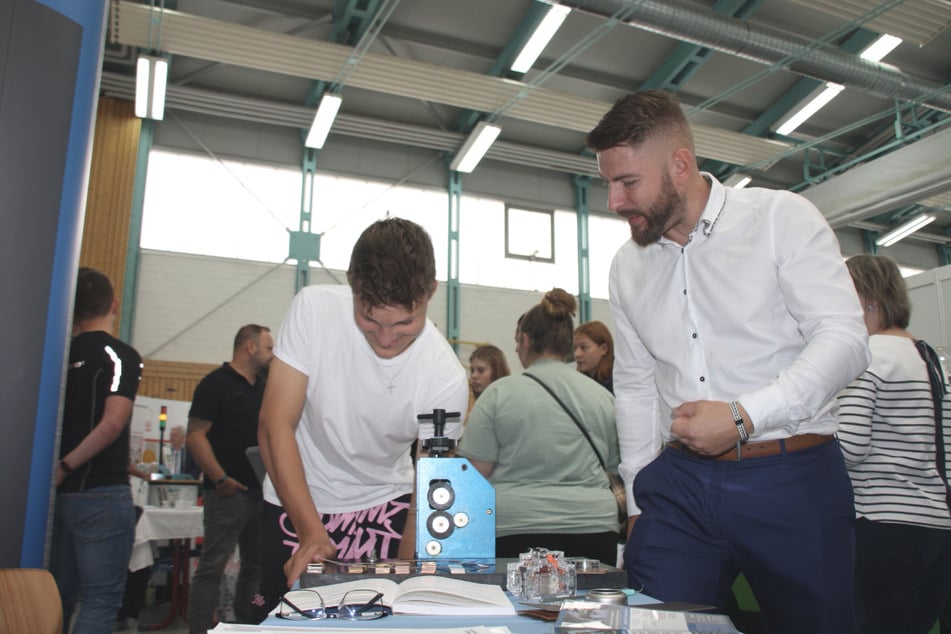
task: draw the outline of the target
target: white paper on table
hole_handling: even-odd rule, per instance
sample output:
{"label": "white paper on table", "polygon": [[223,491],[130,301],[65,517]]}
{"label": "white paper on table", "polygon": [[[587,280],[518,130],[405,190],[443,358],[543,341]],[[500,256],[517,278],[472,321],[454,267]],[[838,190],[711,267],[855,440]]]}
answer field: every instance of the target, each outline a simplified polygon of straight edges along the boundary
{"label": "white paper on table", "polygon": [[[399,629],[385,629],[386,634],[416,634],[424,630],[427,634],[511,634],[510,628],[503,626],[475,626],[471,627],[437,628],[427,628],[423,630],[419,628]],[[209,632],[232,634],[284,634],[303,631],[301,626],[245,625],[224,623],[220,623]],[[319,632],[319,634],[378,634],[385,630],[344,627],[340,628],[322,627],[317,630],[312,628],[310,632]]]}

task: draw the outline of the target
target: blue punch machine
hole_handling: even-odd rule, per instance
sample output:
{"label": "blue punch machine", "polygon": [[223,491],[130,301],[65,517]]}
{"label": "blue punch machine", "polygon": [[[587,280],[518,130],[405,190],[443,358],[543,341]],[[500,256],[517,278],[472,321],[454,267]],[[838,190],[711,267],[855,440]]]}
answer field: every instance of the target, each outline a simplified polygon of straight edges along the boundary
{"label": "blue punch machine", "polygon": [[432,413],[419,415],[419,421],[432,420],[434,427],[433,437],[426,440],[423,445],[429,456],[420,458],[417,464],[416,505],[416,552],[419,559],[451,560],[495,559],[495,492],[493,487],[465,458],[447,457],[456,442],[444,435],[446,419],[458,417],[459,413],[436,409]]}

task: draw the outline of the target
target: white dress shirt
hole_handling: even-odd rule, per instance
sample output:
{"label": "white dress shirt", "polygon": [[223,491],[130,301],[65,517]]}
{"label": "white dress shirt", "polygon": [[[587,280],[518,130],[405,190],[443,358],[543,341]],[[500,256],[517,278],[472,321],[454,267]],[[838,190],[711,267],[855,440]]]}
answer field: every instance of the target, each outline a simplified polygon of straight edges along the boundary
{"label": "white dress shirt", "polygon": [[728,189],[705,173],[713,188],[699,222],[684,247],[665,238],[644,248],[631,241],[619,248],[610,271],[610,298],[616,330],[614,381],[622,476],[627,484],[630,514],[639,514],[630,486],[638,471],[654,459],[671,435],[670,408],[695,400],[740,401],[755,426],[752,441],[785,437],[805,433],[833,434],[836,430],[835,395],[866,368],[870,360],[861,308],[833,231],[812,203],[794,193],[758,188]]}

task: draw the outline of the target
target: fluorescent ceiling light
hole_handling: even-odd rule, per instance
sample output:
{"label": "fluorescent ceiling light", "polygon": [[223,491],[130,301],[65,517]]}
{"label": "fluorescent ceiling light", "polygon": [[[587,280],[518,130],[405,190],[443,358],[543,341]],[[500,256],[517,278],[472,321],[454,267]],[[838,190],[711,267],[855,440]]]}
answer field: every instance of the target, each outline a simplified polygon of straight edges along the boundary
{"label": "fluorescent ceiling light", "polygon": [[860,57],[867,60],[877,62],[881,60],[904,41],[901,38],[887,34],[883,34],[861,52]]}
{"label": "fluorescent ceiling light", "polygon": [[777,134],[783,135],[787,135],[793,132],[809,118],[829,102],[844,89],[843,85],[828,82],[820,92],[782,123],[776,130]]}
{"label": "fluorescent ceiling light", "polygon": [[559,28],[570,11],[569,7],[557,4],[553,4],[528,40],[511,66],[511,72],[526,73],[533,65]]}
{"label": "fluorescent ceiling light", "polygon": [[501,127],[481,120],[475,127],[450,165],[452,171],[471,173],[477,165],[501,132]]}
{"label": "fluorescent ceiling light", "polygon": [[876,245],[883,247],[888,247],[919,230],[925,226],[936,220],[936,216],[929,214],[922,214],[890,231],[876,240]]}
{"label": "fluorescent ceiling light", "polygon": [[164,119],[164,106],[167,82],[168,62],[164,57],[158,56],[140,55],[137,60],[135,111],[136,117],[160,120]]}
{"label": "fluorescent ceiling light", "polygon": [[752,178],[753,177],[737,172],[729,176],[723,183],[724,186],[736,188],[738,189],[743,188],[751,182]]}
{"label": "fluorescent ceiling light", "polygon": [[342,103],[342,98],[338,95],[325,93],[322,97],[313,121],[305,141],[305,146],[314,149],[322,149],[333,123]]}
{"label": "fluorescent ceiling light", "polygon": [[[782,135],[789,135],[843,90],[844,86],[829,82],[801,108],[792,114],[776,129],[776,133]],[[902,42],[901,38],[885,34],[879,37],[860,54],[861,58],[877,63]]]}

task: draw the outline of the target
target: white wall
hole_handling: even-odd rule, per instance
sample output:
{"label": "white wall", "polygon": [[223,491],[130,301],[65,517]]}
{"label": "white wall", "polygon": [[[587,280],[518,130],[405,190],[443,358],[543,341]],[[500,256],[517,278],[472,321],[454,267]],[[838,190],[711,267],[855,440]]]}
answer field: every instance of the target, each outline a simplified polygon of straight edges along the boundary
{"label": "white wall", "polygon": [[951,348],[951,264],[906,279],[912,303],[912,312],[909,327],[909,331],[916,336],[927,341],[936,348]]}
{"label": "white wall", "polygon": [[[140,264],[138,295],[131,343],[145,358],[218,364],[230,359],[234,334],[246,323],[258,323],[277,331],[294,293],[294,266],[155,251],[143,251]],[[514,330],[517,318],[541,299],[543,293],[482,286],[460,285],[460,358],[466,366],[469,355],[476,345],[489,342],[504,350],[513,373],[522,369],[514,350]],[[906,279],[913,305],[910,331],[937,347],[951,348],[951,267],[945,266]],[[440,284],[429,310],[429,318],[445,333],[447,319],[445,285]],[[312,268],[310,279],[312,284],[345,283],[345,273]],[[592,299],[592,319],[603,321],[613,331],[613,320],[607,300]]]}
{"label": "white wall", "polygon": [[[147,359],[209,363],[220,363],[230,359],[234,334],[246,323],[258,323],[277,331],[294,293],[294,266],[145,250],[141,258],[131,344]],[[541,299],[543,293],[462,284],[460,294],[460,357],[465,365],[476,344],[491,343],[504,350],[513,373],[521,368],[514,350],[514,329],[518,317]],[[429,318],[445,333],[447,317],[445,285],[440,284],[429,310]],[[342,271],[329,272],[312,267],[310,277],[311,284],[346,282]],[[594,299],[592,303],[592,318],[602,320],[613,330],[613,323],[607,301]]]}

